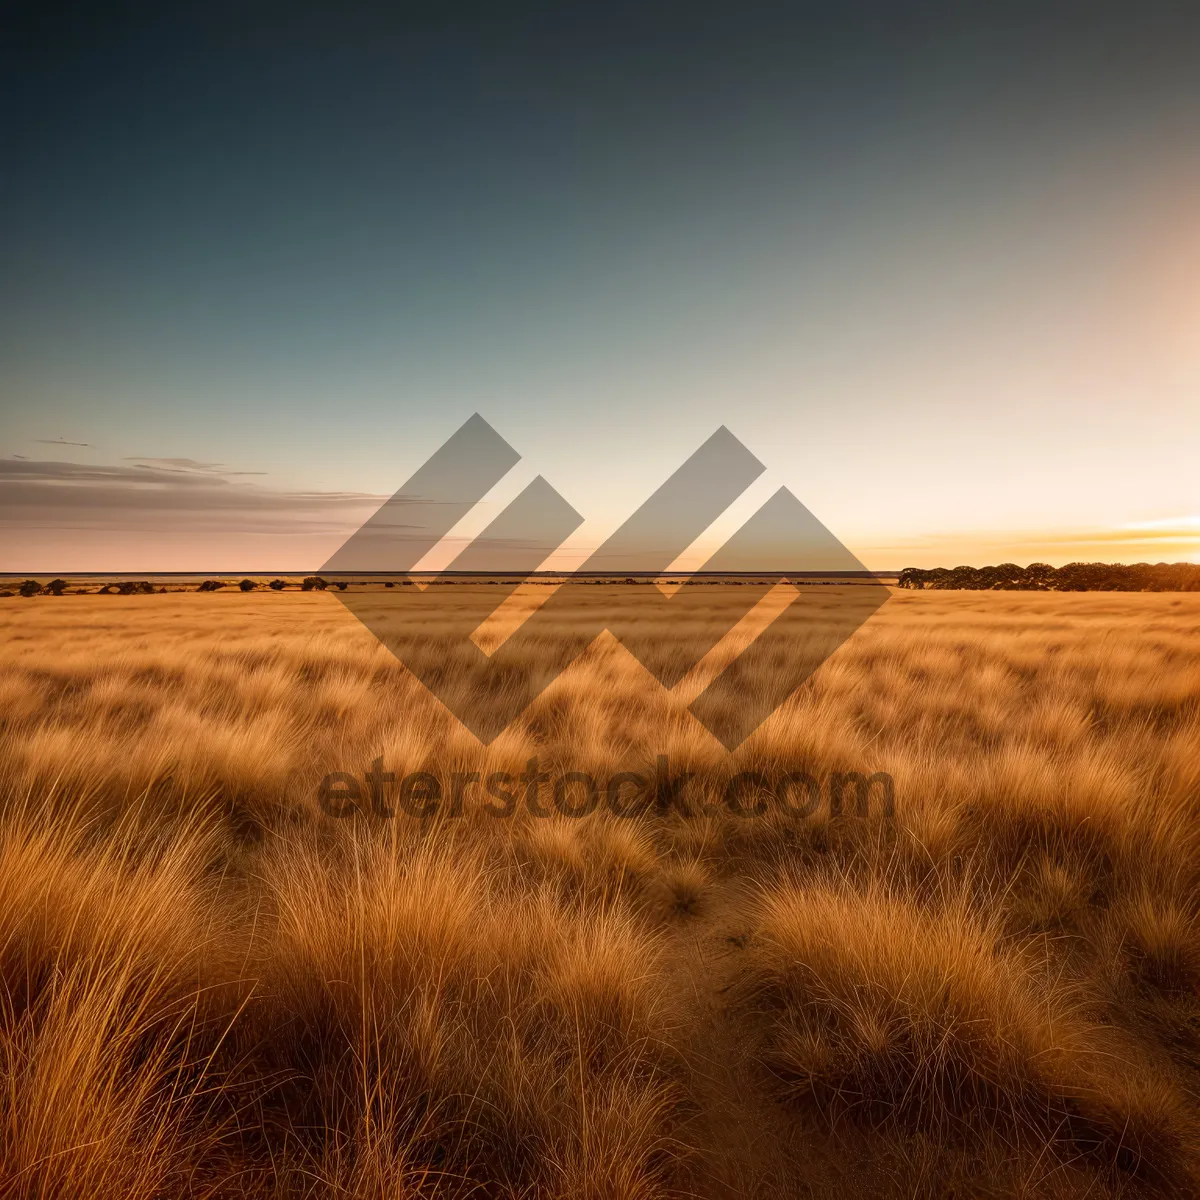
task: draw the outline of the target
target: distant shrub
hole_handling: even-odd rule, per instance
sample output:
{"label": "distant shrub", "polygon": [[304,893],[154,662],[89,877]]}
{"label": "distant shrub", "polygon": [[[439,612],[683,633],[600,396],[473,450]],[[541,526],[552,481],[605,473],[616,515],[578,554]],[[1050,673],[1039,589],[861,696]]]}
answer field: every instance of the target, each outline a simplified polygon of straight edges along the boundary
{"label": "distant shrub", "polygon": [[318,576],[312,576],[303,578],[302,585],[302,591],[321,590],[325,590],[328,585],[324,579]]}
{"label": "distant shrub", "polygon": [[243,592],[248,592],[256,589],[258,585],[254,580],[247,578],[243,578],[238,585],[239,589]]}
{"label": "distant shrub", "polygon": [[210,592],[219,590],[226,585],[220,580],[209,579],[202,582],[199,586],[197,590],[201,592]]}

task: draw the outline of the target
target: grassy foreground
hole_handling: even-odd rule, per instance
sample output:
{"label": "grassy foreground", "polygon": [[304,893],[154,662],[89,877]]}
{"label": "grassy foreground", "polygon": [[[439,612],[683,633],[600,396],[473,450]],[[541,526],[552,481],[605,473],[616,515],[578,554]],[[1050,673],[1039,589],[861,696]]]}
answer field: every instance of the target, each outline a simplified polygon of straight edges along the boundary
{"label": "grassy foreground", "polygon": [[[704,682],[693,675],[668,694],[610,637],[603,637],[507,732],[485,749],[440,707],[331,595],[225,593],[7,598],[0,610],[0,1195],[16,1197],[327,1197],[1122,1196],[1195,1194],[1200,1165],[1200,595],[900,592],[732,757],[683,708]],[[518,781],[511,816],[497,816],[488,776],[520,777],[534,756],[546,776],[640,774],[647,803],[585,814],[563,816],[547,782],[530,812]],[[405,814],[392,781],[373,812],[366,772],[430,772],[449,801],[421,820]],[[839,773],[892,777],[894,812],[877,795],[831,812],[829,781]],[[359,808],[340,820],[321,813],[321,780],[334,771],[360,779]],[[727,780],[741,770],[765,778],[738,811],[725,801]],[[807,772],[818,789],[801,814],[781,778]],[[579,779],[559,795],[565,809],[588,799]],[[677,796],[662,778],[668,773],[692,775]]]}

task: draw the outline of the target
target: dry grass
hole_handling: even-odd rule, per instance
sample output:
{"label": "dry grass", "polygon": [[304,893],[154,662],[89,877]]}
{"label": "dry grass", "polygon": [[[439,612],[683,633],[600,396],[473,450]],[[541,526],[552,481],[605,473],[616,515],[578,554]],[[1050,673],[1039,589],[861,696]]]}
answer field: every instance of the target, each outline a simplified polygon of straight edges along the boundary
{"label": "dry grass", "polygon": [[1186,1178],[1192,1128],[1185,1098],[1171,1080],[1146,1069],[1134,1045],[1085,1015],[1087,996],[1006,941],[997,926],[959,897],[925,908],[911,900],[879,889],[865,892],[802,882],[778,888],[765,897],[753,973],[761,997],[778,1013],[770,1051],[790,1092],[823,1103],[832,1114],[911,1122],[942,1137],[998,1132],[1041,1148],[1048,1137],[1110,1154],[1134,1167]]}
{"label": "dry grass", "polygon": [[[11,1196],[654,1197],[676,1195],[1121,1195],[1194,1193],[1200,1173],[1196,1115],[1200,1060],[1200,600],[1192,595],[897,593],[896,597],[732,756],[685,711],[704,680],[693,674],[669,695],[610,637],[603,637],[490,747],[480,747],[331,596],[295,593],[8,598],[0,609],[0,1071],[0,1194]],[[563,816],[544,786],[545,819],[527,812],[520,782],[513,816],[498,820],[471,774],[520,776],[535,755],[542,772],[641,773],[653,801],[634,812]],[[721,799],[735,771],[891,774],[896,812],[831,815],[826,791],[808,815],[790,813],[773,784],[759,816],[737,815]],[[331,770],[363,774],[377,757],[396,775],[424,769],[461,800],[430,819],[322,816],[318,782]],[[732,1184],[740,1126],[770,1129],[754,1184]],[[664,802],[659,755],[690,774],[686,813]],[[612,606],[630,594],[616,585],[596,590]],[[732,1074],[707,1085],[713,1061]]]}

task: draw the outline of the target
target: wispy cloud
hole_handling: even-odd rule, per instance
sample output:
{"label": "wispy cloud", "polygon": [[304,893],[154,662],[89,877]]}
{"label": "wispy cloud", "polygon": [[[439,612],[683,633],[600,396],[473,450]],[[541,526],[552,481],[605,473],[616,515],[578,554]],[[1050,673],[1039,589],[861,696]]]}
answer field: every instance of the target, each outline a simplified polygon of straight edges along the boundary
{"label": "wispy cloud", "polygon": [[94,448],[92,444],[83,442],[71,441],[61,438],[54,439],[33,439],[37,443],[42,444],[89,448]]}
{"label": "wispy cloud", "polygon": [[1184,531],[1192,531],[1200,534],[1200,514],[1157,519],[1148,521],[1132,522],[1122,525],[1121,530],[1144,531],[1152,534],[1157,531],[1179,532]]}
{"label": "wispy cloud", "polygon": [[360,492],[274,489],[235,478],[252,472],[218,472],[219,464],[194,464],[191,459],[136,460],[130,465],[95,465],[66,461],[0,460],[0,527],[90,531],[310,533],[351,530],[385,499]]}
{"label": "wispy cloud", "polygon": [[122,461],[135,463],[140,467],[151,468],[188,474],[200,474],[225,478],[245,476],[261,476],[267,473],[260,471],[241,471],[231,470],[221,463],[200,461],[184,457],[175,457],[171,458],[132,456]]}
{"label": "wispy cloud", "polygon": [[889,539],[885,542],[855,546],[856,552],[871,565],[952,566],[962,562],[977,565],[1007,561],[1022,563],[1041,560],[1058,566],[1070,561],[1200,561],[1200,518],[1188,516],[1130,523],[1110,528],[958,532]]}

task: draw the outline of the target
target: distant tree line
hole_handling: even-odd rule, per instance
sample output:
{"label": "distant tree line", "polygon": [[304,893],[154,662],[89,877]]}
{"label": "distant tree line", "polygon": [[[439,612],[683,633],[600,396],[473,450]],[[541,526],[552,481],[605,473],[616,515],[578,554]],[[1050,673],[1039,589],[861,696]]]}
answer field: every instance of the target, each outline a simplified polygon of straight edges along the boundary
{"label": "distant tree line", "polygon": [[[898,575],[897,586],[908,589],[972,590],[1175,592],[1200,591],[1200,564],[1176,563],[1140,564],[1072,563],[1057,569],[1041,562],[1024,567],[1006,562],[995,566],[922,569],[908,566]],[[33,578],[0,590],[0,596],[64,595],[69,582],[60,578],[43,584]],[[103,584],[98,593],[127,595],[167,591],[145,580],[128,580]],[[218,579],[204,579],[195,590],[211,592],[235,585],[243,592],[254,591],[261,585],[256,581],[246,577],[234,585]],[[349,582],[306,576],[299,585],[303,591],[335,589],[346,590]],[[277,577],[265,585],[278,592],[295,585]],[[387,589],[398,585],[393,581],[385,581]],[[626,583],[645,582],[627,577]],[[741,584],[743,580],[729,580],[725,583]],[[88,591],[87,587],[76,587],[76,592]],[[598,579],[587,582],[603,583],[609,580]]]}
{"label": "distant tree line", "polygon": [[1165,592],[1200,591],[1200,565],[1185,563],[1132,564],[1082,563],[1076,562],[1058,568],[1042,563],[1034,563],[1024,568],[1012,563],[981,567],[959,566],[952,569],[944,568],[923,569],[912,567],[904,568],[898,579],[898,586],[907,589],[1077,591]]}
{"label": "distant tree line", "polygon": [[[67,593],[69,582],[59,577],[44,584],[31,578],[7,587],[0,586],[0,596],[7,597],[15,594],[25,597],[48,595],[61,596]],[[96,594],[112,594],[127,595],[161,593],[169,590],[163,586],[156,587],[148,580],[125,580],[106,583],[95,589]],[[258,590],[260,582],[247,577],[234,584],[222,579],[208,578],[199,583],[194,590],[201,592],[215,592],[235,585],[242,593]],[[328,581],[318,576],[304,577],[300,586],[302,591],[321,590],[331,587],[344,591],[349,586],[347,581]],[[287,579],[275,578],[265,585],[272,590],[281,591],[292,586]],[[72,587],[73,594],[83,594],[92,589],[78,583]],[[396,585],[389,580],[384,586],[390,588]]]}

